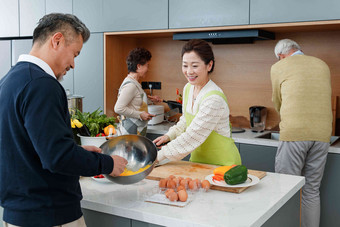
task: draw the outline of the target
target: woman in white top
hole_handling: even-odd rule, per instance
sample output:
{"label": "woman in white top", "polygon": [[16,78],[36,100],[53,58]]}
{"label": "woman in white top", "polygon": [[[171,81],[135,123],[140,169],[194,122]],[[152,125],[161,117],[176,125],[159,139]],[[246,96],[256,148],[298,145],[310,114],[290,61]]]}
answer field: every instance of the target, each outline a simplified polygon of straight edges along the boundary
{"label": "woman in white top", "polygon": [[[127,65],[128,69],[128,74],[121,85],[119,89],[118,98],[114,108],[115,112],[120,115],[122,124],[120,126],[120,131],[122,135],[129,134],[146,135],[147,125],[148,120],[152,119],[153,115],[148,113],[147,100],[147,96],[142,87],[139,81],[140,79],[144,78],[148,70],[150,60],[152,56],[150,52],[144,48],[136,48],[131,50],[126,60]],[[160,98],[156,97],[149,96],[149,98],[158,100]]]}
{"label": "woman in white top", "polygon": [[218,165],[226,165],[241,164],[241,159],[237,148],[231,136],[231,129],[229,119],[229,110],[227,100],[221,89],[209,78],[209,74],[213,71],[215,62],[214,55],[210,46],[206,41],[193,39],[186,43],[182,50],[182,72],[189,82],[184,86],[183,103],[183,115],[175,126],[171,127],[168,132],[164,135],[155,139],[154,143],[158,146],[168,142],[168,144],[163,146],[158,153],[157,159],[159,162],[165,159],[175,160],[179,160],[191,153],[190,161]]}

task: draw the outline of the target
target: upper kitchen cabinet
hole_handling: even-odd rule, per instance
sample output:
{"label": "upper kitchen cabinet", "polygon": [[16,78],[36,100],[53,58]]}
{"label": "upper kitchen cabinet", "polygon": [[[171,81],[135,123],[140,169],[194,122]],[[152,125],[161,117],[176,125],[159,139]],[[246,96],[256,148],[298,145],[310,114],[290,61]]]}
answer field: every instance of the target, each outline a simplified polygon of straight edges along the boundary
{"label": "upper kitchen cabinet", "polygon": [[216,0],[212,1],[198,0],[169,0],[169,28],[187,28],[200,27],[221,26],[240,25],[244,25],[249,24],[249,0]]}
{"label": "upper kitchen cabinet", "polygon": [[315,21],[322,20],[329,20],[340,19],[340,0],[298,0],[300,1],[292,0],[279,1],[265,0],[250,0],[250,24],[276,23],[291,22]]}
{"label": "upper kitchen cabinet", "polygon": [[21,54],[29,54],[30,51],[32,47],[32,44],[33,40],[31,39],[20,39],[18,40],[12,40],[11,57],[12,55],[11,65],[13,66],[17,63],[18,59]]}
{"label": "upper kitchen cabinet", "polygon": [[1,4],[0,11],[0,37],[15,37],[19,36],[19,7],[18,0],[0,0],[0,6]]}
{"label": "upper kitchen cabinet", "polygon": [[123,1],[113,0],[100,0],[96,1],[90,0],[73,0],[73,13],[83,21],[90,30],[92,32],[105,32],[116,31],[139,30],[164,29],[168,29],[168,0],[150,0],[146,1],[134,0],[127,0]]}
{"label": "upper kitchen cabinet", "polygon": [[72,14],[72,0],[57,0],[59,1],[53,0],[46,0],[46,14],[53,13],[65,13]]}
{"label": "upper kitchen cabinet", "polygon": [[39,20],[41,18],[45,15],[45,0],[20,0],[20,36],[32,36],[35,28],[36,27]]}
{"label": "upper kitchen cabinet", "polygon": [[75,59],[74,78],[74,94],[81,95],[85,97],[83,101],[83,112],[92,112],[99,108],[103,111],[104,97],[104,40],[103,33],[92,33],[89,40],[84,44],[80,55]]}
{"label": "upper kitchen cabinet", "polygon": [[0,40],[0,75],[0,79],[10,70],[11,66],[11,41],[9,40]]}

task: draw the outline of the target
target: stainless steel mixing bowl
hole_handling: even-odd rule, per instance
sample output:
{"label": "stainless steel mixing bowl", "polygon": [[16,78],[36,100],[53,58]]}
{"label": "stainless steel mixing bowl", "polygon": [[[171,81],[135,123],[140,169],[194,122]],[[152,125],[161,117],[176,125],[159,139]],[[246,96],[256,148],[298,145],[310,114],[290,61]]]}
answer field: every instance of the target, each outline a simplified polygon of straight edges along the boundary
{"label": "stainless steel mixing bowl", "polygon": [[120,184],[132,184],[140,181],[144,179],[153,170],[157,156],[157,149],[155,145],[152,141],[145,137],[136,135],[123,135],[121,136],[115,137],[107,141],[100,146],[104,154],[111,155],[116,155],[120,156],[124,158],[128,161],[127,168],[128,169],[133,171],[137,171],[145,166],[150,165],[150,167],[143,171],[137,174],[128,176],[121,176],[113,177],[105,173],[105,177],[111,181]]}

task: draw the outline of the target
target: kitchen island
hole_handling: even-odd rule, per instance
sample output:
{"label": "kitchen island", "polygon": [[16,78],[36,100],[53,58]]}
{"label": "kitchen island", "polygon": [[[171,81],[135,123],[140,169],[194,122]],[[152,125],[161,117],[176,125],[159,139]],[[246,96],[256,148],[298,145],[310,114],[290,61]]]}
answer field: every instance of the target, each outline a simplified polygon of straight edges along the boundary
{"label": "kitchen island", "polygon": [[[340,140],[338,140],[330,146],[323,178],[320,189],[321,205],[320,227],[337,226],[340,221],[340,217],[337,212],[340,210],[340,198],[338,194],[340,190],[339,174],[340,170]],[[245,132],[241,133],[233,133],[232,136],[240,152],[243,164],[244,164],[250,169],[252,169],[270,172],[274,172],[275,156],[279,141],[270,139],[257,138],[262,135],[268,133],[268,130],[260,133],[253,132],[249,129],[245,129]],[[154,137],[167,132],[171,124],[165,121],[163,124],[151,126],[148,130],[149,135]]]}
{"label": "kitchen island", "polygon": [[182,226],[264,226],[285,226],[299,226],[299,191],[304,184],[304,177],[287,175],[274,173],[268,173],[258,184],[251,187],[239,194],[213,190],[206,192],[201,191],[194,193],[190,202],[184,207],[179,207],[153,203],[145,202],[147,198],[158,191],[158,181],[144,179],[140,182],[130,185],[121,185],[113,183],[104,183],[98,182],[90,178],[83,177],[80,181],[83,194],[82,206],[88,227],[95,226]]}

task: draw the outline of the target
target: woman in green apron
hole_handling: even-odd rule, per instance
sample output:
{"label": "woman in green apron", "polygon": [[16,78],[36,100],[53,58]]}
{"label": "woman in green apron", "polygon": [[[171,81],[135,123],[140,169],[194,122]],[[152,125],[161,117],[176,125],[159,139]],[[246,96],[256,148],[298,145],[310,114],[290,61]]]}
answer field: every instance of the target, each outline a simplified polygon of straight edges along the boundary
{"label": "woman in green apron", "polygon": [[[147,50],[143,48],[136,48],[129,52],[126,62],[128,67],[128,74],[119,88],[118,97],[117,101],[114,108],[115,112],[120,115],[121,121],[118,131],[123,135],[128,134],[146,135],[147,126],[148,120],[152,119],[153,115],[148,113],[147,98],[146,94],[142,88],[139,82],[140,79],[144,78],[148,70],[149,62],[151,59],[151,53]],[[154,97],[150,96],[148,97],[152,99]]]}
{"label": "woman in green apron", "polygon": [[188,82],[184,87],[183,102],[183,114],[177,124],[169,129],[169,131],[164,135],[155,139],[154,142],[158,147],[167,142],[158,153],[157,159],[160,163],[163,159],[180,160],[191,153],[190,161],[194,162],[221,165],[237,165],[241,164],[241,160],[239,152],[231,136],[231,127],[229,121],[229,109],[227,100],[222,90],[210,79],[209,74],[213,72],[215,60],[212,50],[209,44],[202,40],[191,40],[184,45],[182,52],[182,71]]}

